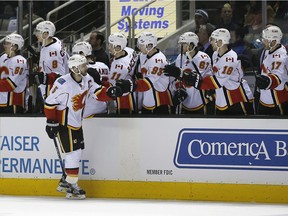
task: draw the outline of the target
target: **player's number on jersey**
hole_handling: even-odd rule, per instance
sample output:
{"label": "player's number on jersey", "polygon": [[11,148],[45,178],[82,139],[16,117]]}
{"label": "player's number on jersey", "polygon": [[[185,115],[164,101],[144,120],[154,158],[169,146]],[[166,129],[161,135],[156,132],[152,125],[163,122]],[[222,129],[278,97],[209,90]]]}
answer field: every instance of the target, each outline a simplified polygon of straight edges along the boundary
{"label": "player's number on jersey", "polygon": [[280,67],[282,63],[280,62],[274,62],[273,61],[271,70],[277,69],[276,70],[280,68],[278,67]]}
{"label": "player's number on jersey", "polygon": [[59,61],[55,60],[53,61],[52,62],[52,68],[57,68],[58,66],[58,62]]}
{"label": "player's number on jersey", "polygon": [[231,75],[233,71],[233,67],[224,66],[224,68],[222,72],[222,74],[224,74]]}
{"label": "player's number on jersey", "polygon": [[209,64],[209,62],[201,61],[199,64],[199,68],[203,70],[206,70],[208,68]]}
{"label": "player's number on jersey", "polygon": [[120,78],[121,74],[122,73],[113,72],[113,73],[111,77],[112,80],[118,80]]}
{"label": "player's number on jersey", "polygon": [[163,68],[160,68],[155,66],[155,68],[154,66],[151,72],[151,74],[155,74],[159,76],[161,76],[161,75],[163,72]]}
{"label": "player's number on jersey", "polygon": [[14,72],[15,76],[17,74],[21,75],[23,72],[23,68],[17,67],[16,67]]}

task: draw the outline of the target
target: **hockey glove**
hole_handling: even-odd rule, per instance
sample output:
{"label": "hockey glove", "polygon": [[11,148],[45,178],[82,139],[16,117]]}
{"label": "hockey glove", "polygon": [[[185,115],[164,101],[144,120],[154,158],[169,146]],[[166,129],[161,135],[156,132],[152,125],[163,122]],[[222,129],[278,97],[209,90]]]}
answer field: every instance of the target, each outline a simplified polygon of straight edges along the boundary
{"label": "hockey glove", "polygon": [[43,72],[31,72],[33,73],[29,74],[29,81],[32,85],[32,83],[39,85],[42,84],[46,85],[47,81],[47,75]]}
{"label": "hockey glove", "polygon": [[135,91],[136,87],[137,89],[137,84],[132,80],[128,79],[128,80],[121,79],[116,81],[116,86],[120,87],[123,93],[131,92]]}
{"label": "hockey glove", "polygon": [[110,98],[115,99],[118,97],[120,97],[124,94],[123,93],[120,87],[116,86],[111,86],[113,87],[109,87],[106,92],[106,93]]}
{"label": "hockey glove", "polygon": [[215,90],[213,89],[207,89],[209,90],[205,90],[205,97],[210,101],[214,101],[215,95]]}
{"label": "hockey glove", "polygon": [[179,79],[181,74],[181,69],[173,65],[167,65],[165,66],[163,71],[165,76],[169,76],[169,77],[171,76],[177,78],[175,79]]}
{"label": "hockey glove", "polygon": [[46,127],[46,131],[50,139],[52,139],[56,136],[59,131],[59,123],[52,120],[47,120]]}
{"label": "hockey glove", "polygon": [[135,78],[138,79],[143,79],[143,74],[139,72],[138,71],[135,75]]}
{"label": "hockey glove", "polygon": [[176,106],[183,102],[187,97],[188,95],[185,89],[183,88],[181,88],[177,90],[174,95],[172,101],[174,106]]}
{"label": "hockey glove", "polygon": [[256,75],[256,86],[260,88],[258,89],[269,89],[270,85],[271,87],[272,82],[270,77],[269,76],[261,75]]}
{"label": "hockey glove", "polygon": [[183,79],[185,82],[187,86],[192,86],[196,88],[196,89],[200,89],[201,84],[202,80],[202,76],[198,73],[195,71],[191,71],[193,72],[184,72],[183,75]]}
{"label": "hockey glove", "polygon": [[100,85],[104,84],[102,82],[102,78],[97,70],[93,68],[88,68],[87,73],[95,80],[93,81],[99,85]]}

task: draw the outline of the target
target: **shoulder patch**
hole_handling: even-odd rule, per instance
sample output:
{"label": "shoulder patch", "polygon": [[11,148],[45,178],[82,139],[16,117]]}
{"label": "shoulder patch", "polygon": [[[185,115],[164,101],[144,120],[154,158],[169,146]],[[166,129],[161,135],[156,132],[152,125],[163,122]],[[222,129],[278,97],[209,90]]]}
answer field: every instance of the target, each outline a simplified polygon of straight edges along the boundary
{"label": "shoulder patch", "polygon": [[62,78],[60,78],[56,81],[62,85],[63,84],[67,81],[66,80]]}

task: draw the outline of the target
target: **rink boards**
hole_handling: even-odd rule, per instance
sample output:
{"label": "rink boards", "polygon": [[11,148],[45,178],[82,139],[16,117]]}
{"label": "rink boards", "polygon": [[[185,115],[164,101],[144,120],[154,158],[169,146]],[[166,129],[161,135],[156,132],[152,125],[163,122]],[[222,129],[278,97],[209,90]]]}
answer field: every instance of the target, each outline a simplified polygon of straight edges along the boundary
{"label": "rink boards", "polygon": [[[288,128],[287,119],[281,119],[189,118],[106,118],[102,117],[84,120],[83,125],[86,145],[80,165],[80,185],[86,190],[88,197],[164,199],[227,201],[244,202],[257,202],[288,203],[287,193],[288,189],[288,162],[287,158]],[[0,179],[0,194],[54,196],[64,196],[55,191],[59,179],[61,175],[61,168],[53,142],[47,136],[45,132],[45,120],[42,116],[34,118],[30,117],[21,118],[17,117],[0,117],[0,156],[1,160]]]}

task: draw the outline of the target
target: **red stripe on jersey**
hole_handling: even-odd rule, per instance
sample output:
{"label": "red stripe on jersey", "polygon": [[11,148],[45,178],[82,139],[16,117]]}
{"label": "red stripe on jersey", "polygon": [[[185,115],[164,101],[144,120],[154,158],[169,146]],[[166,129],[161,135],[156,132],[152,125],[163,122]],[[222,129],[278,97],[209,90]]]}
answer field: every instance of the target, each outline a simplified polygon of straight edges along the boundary
{"label": "red stripe on jersey", "polygon": [[145,79],[141,79],[136,81],[137,87],[135,91],[138,92],[143,92],[148,91],[151,87],[150,83],[144,78]]}
{"label": "red stripe on jersey", "polygon": [[123,96],[117,98],[118,111],[120,109],[128,109],[133,111],[134,110],[133,105],[132,95],[130,94]]}
{"label": "red stripe on jersey", "polygon": [[65,170],[68,176],[78,176],[79,170],[79,168],[65,168]]}
{"label": "red stripe on jersey", "polygon": [[24,108],[25,106],[25,92],[19,93],[11,92],[12,101],[12,105],[16,105]]}
{"label": "red stripe on jersey", "polygon": [[97,96],[97,100],[100,101],[109,101],[113,99],[111,98],[106,94],[107,90],[107,88],[103,86],[102,87],[98,89],[93,93]]}
{"label": "red stripe on jersey", "polygon": [[218,83],[215,77],[213,76],[206,76],[208,77],[204,77],[202,81],[201,86],[200,88],[203,89],[216,89],[222,87],[217,84]]}
{"label": "red stripe on jersey", "polygon": [[108,88],[109,87],[113,85],[107,81],[103,81],[103,86]]}
{"label": "red stripe on jersey", "polygon": [[17,86],[8,78],[6,79],[1,79],[0,82],[0,92],[10,92],[14,90]]}
{"label": "red stripe on jersey", "polygon": [[244,90],[243,89],[240,84],[240,86],[237,89],[233,90],[228,90],[226,89],[227,94],[229,102],[230,106],[231,105],[241,102],[248,102],[245,96]]}
{"label": "red stripe on jersey", "polygon": [[274,74],[269,74],[268,76],[271,78],[272,82],[270,89],[274,89],[275,88],[279,85],[280,85],[281,82],[278,76]]}
{"label": "red stripe on jersey", "polygon": [[172,101],[171,96],[168,90],[167,90],[163,92],[161,92],[155,91],[156,95],[157,102],[157,106],[166,105],[172,105]]}
{"label": "red stripe on jersey", "polygon": [[48,79],[47,80],[47,84],[52,86],[53,85],[55,81],[59,76],[57,73],[52,72],[48,74],[47,73]]}
{"label": "red stripe on jersey", "polygon": [[275,101],[276,99],[276,104],[278,105],[283,103],[287,101],[288,101],[288,93],[286,89],[284,87],[284,89],[280,91],[274,90],[272,90],[272,92],[274,95]]}
{"label": "red stripe on jersey", "polygon": [[267,69],[266,69],[264,64],[262,64],[261,67],[261,71],[262,71],[267,74],[268,73]]}
{"label": "red stripe on jersey", "polygon": [[57,114],[56,105],[52,105],[46,104],[44,106],[44,112],[47,119],[52,120],[56,122],[58,122]]}

